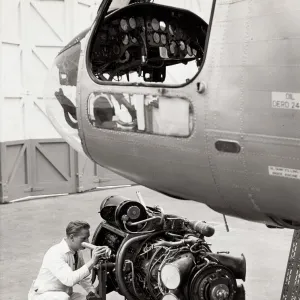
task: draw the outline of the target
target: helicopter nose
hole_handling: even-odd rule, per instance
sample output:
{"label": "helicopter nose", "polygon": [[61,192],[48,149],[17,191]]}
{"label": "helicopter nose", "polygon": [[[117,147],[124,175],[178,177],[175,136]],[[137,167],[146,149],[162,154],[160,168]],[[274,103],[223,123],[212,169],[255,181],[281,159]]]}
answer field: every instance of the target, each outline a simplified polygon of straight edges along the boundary
{"label": "helicopter nose", "polygon": [[76,89],[79,59],[81,48],[81,43],[77,41],[77,43],[61,52],[56,58],[48,74],[45,84],[43,99],[44,101],[47,117],[57,131],[74,149],[80,153],[84,153],[79,136],[78,131],[76,93]]}

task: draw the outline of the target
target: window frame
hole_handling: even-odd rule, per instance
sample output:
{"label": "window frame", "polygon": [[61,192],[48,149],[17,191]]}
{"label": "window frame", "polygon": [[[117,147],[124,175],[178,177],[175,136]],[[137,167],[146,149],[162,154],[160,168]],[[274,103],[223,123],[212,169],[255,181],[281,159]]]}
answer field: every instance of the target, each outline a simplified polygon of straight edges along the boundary
{"label": "window frame", "polygon": [[[103,81],[99,80],[92,72],[91,64],[88,53],[90,53],[91,47],[91,37],[87,44],[85,61],[87,69],[87,72],[92,81],[99,85],[116,86],[131,86],[146,87],[169,88],[181,88],[186,86],[190,84],[198,77],[202,70],[205,64],[207,55],[207,50],[208,50],[211,32],[215,10],[216,2],[218,0],[212,0],[212,6],[209,21],[206,39],[205,40],[205,46],[203,58],[201,64],[197,73],[190,79],[183,83],[179,84],[171,84],[157,83],[151,82],[153,83],[141,82],[125,82]],[[97,31],[103,20],[103,19],[111,4],[112,0],[104,0],[99,7],[97,16],[95,20],[95,26],[92,28],[91,35],[92,37],[96,31]]]}

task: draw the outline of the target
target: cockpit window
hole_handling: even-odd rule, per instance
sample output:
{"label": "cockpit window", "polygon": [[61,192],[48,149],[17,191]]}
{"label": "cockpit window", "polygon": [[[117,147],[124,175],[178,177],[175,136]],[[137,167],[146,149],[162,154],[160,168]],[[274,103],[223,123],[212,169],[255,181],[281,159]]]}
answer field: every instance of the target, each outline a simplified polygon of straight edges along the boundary
{"label": "cockpit window", "polygon": [[108,12],[110,12],[117,9],[120,9],[128,5],[132,2],[134,1],[126,0],[112,0],[112,1],[109,7]]}
{"label": "cockpit window", "polygon": [[[186,98],[179,98],[138,94],[112,93],[107,94],[100,92],[95,92],[90,94],[88,101],[88,116],[91,124],[96,128],[145,133],[150,134],[162,135],[178,137],[188,137],[191,133],[193,129],[193,111],[191,103]],[[172,113],[170,113],[170,107],[172,107]]]}
{"label": "cockpit window", "polygon": [[193,0],[184,1],[180,0],[113,0],[104,15],[104,19],[100,19],[93,32],[87,56],[90,68],[90,75],[96,82],[143,83],[161,83],[173,85],[180,85],[188,82],[195,77],[202,67],[208,42],[209,24],[214,0],[197,1]]}

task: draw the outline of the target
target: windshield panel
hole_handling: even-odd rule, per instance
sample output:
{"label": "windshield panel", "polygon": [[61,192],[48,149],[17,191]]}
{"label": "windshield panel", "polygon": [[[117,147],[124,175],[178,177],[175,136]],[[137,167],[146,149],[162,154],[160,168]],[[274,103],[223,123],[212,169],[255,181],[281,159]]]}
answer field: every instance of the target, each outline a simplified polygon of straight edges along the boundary
{"label": "windshield panel", "polygon": [[202,67],[207,46],[207,37],[213,0],[198,1],[192,0],[183,1],[179,0],[132,1],[114,0],[109,7],[104,20],[99,24],[93,35],[88,55],[91,67],[90,74],[93,74],[93,79],[99,82],[115,82],[146,83],[183,84],[193,79]]}

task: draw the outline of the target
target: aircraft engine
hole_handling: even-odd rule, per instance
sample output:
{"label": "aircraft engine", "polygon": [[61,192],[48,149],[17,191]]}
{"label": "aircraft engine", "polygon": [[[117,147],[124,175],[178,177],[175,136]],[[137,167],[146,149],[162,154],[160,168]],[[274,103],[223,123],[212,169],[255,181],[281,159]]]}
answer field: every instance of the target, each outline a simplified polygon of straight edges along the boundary
{"label": "aircraft engine", "polygon": [[[102,263],[111,266],[107,271],[107,283],[108,289],[116,291],[129,300],[145,299],[180,300],[240,300],[245,299],[245,292],[242,284],[238,284],[237,279],[245,281],[246,269],[246,262],[244,256],[238,257],[212,252],[205,238],[214,235],[214,228],[202,221],[192,221],[176,215],[165,214],[162,208],[146,206],[139,202],[119,196],[112,196],[104,199],[100,207],[100,214],[104,221],[100,223],[93,237],[93,245],[106,245],[112,250],[112,254],[108,261]],[[95,280],[95,269],[92,279]]]}

